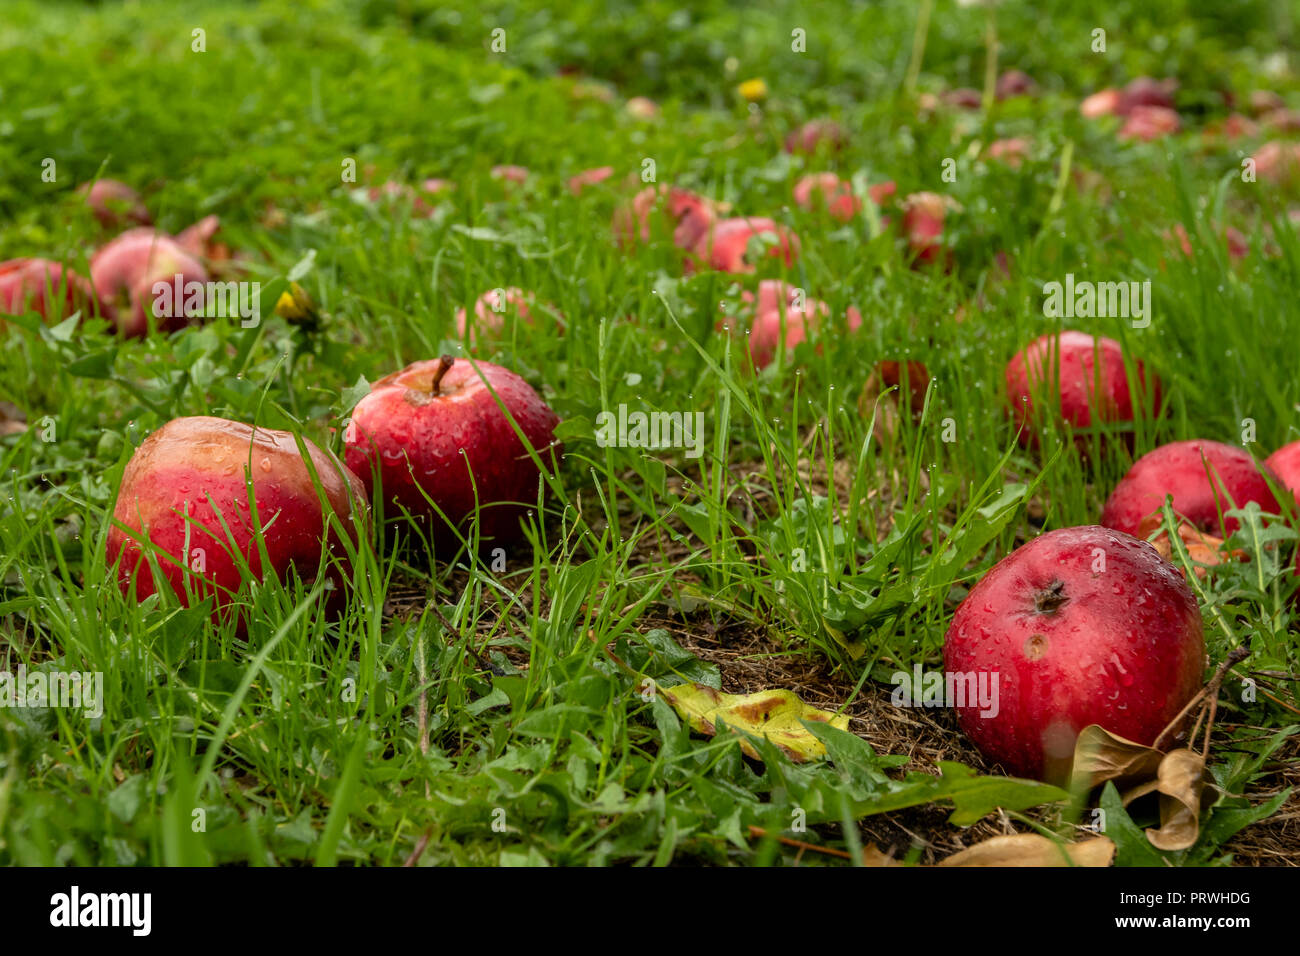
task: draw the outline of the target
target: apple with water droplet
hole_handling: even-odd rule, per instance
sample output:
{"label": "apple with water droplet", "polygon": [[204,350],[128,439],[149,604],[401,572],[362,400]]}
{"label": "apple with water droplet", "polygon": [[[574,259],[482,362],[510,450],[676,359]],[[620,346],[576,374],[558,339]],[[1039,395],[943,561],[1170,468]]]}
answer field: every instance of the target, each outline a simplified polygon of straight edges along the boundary
{"label": "apple with water droplet", "polygon": [[1239,526],[1237,519],[1223,516],[1229,510],[1255,501],[1265,513],[1279,514],[1280,505],[1269,485],[1269,479],[1279,488],[1282,484],[1266,465],[1257,464],[1250,454],[1242,448],[1208,440],[1190,440],[1170,443],[1159,447],[1141,457],[1118,484],[1107,501],[1101,516],[1103,526],[1139,536],[1151,526],[1147,519],[1162,508],[1167,495],[1171,495],[1174,514],[1200,531],[1225,540]]}
{"label": "apple with water droplet", "polygon": [[477,531],[481,543],[512,540],[520,535],[520,517],[538,500],[539,463],[551,469],[563,450],[553,435],[559,419],[530,385],[509,369],[491,363],[443,356],[440,360],[419,361],[378,381],[355,407],[345,434],[346,462],[376,495],[407,509],[415,519],[431,523],[436,534],[446,539],[447,523],[467,532],[478,507]]}
{"label": "apple with water droplet", "polygon": [[[947,681],[956,689],[986,690],[983,703],[974,692],[954,702],[961,728],[984,755],[1014,775],[1061,782],[1068,776],[1077,734],[1091,723],[1140,744],[1151,745],[1199,690],[1206,662],[1201,615],[1194,595],[1178,571],[1149,544],[1127,534],[1096,526],[1063,528],[1043,534],[1006,556],[979,581],[956,611],[942,650]],[[1161,744],[1174,744],[1178,727]]]}
{"label": "apple with water droplet", "polygon": [[161,580],[188,607],[194,598],[215,597],[215,613],[229,606],[247,575],[258,581],[268,572],[282,579],[293,569],[305,580],[316,577],[324,550],[339,561],[326,566],[330,590],[341,594],[340,583],[347,566],[347,553],[335,523],[329,523],[310,470],[314,471],[325,500],[354,544],[370,534],[365,484],[342,463],[305,438],[301,439],[313,469],[309,469],[292,433],[202,415],[174,419],[148,436],[135,451],[123,474],[107,539],[107,557],[125,594],[142,600],[159,589],[147,555],[155,555]]}

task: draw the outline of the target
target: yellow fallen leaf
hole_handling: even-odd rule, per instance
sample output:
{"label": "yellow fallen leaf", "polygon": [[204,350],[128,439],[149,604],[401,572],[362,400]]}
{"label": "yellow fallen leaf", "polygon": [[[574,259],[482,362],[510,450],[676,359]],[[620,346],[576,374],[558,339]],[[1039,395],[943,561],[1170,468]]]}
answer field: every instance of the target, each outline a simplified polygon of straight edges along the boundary
{"label": "yellow fallen leaf", "polygon": [[942,867],[1052,867],[1060,866],[1109,867],[1115,853],[1115,845],[1108,837],[1100,836],[1073,843],[1063,844],[1038,834],[1018,834],[994,837],[952,855],[936,864]]}
{"label": "yellow fallen leaf", "polygon": [[[848,730],[848,716],[835,714],[806,705],[791,691],[782,689],[766,690],[746,695],[730,695],[698,683],[685,683],[669,688],[659,688],[659,693],[696,732],[714,736],[719,721],[736,730],[765,738],[783,750],[792,760],[799,761],[825,756],[825,747],[799,721],[804,720],[825,722],[842,730]],[[740,743],[743,753],[755,759],[760,759],[757,750],[742,736]]]}

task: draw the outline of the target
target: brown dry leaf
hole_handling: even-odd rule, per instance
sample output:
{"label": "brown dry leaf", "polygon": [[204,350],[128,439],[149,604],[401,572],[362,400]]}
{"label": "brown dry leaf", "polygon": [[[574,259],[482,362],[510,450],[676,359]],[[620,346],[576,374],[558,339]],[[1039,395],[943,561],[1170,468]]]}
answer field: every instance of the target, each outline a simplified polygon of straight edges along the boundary
{"label": "brown dry leaf", "polygon": [[[1194,569],[1196,576],[1200,579],[1204,579],[1210,566],[1215,566],[1232,560],[1245,561],[1250,559],[1247,553],[1239,549],[1225,549],[1223,539],[1208,534],[1185,522],[1180,522],[1177,529],[1178,535],[1183,542],[1189,557],[1196,565]],[[1167,531],[1163,531],[1150,542],[1167,561],[1173,562],[1173,548]]]}
{"label": "brown dry leaf", "polygon": [[1086,727],[1081,731],[1075,745],[1071,778],[1075,786],[1084,786],[1089,790],[1112,779],[1121,792],[1154,779],[1165,756],[1158,750],[1120,737],[1095,724]]}
{"label": "brown dry leaf", "polygon": [[1040,867],[1075,866],[1104,868],[1110,866],[1115,853],[1115,845],[1108,837],[1100,836],[1068,844],[1059,843],[1039,834],[1017,834],[991,838],[952,855],[936,864],[942,867]]}
{"label": "brown dry leaf", "polygon": [[891,856],[883,852],[873,843],[867,843],[862,848],[862,866],[867,867],[896,867],[902,865]]}
{"label": "brown dry leaf", "polygon": [[1214,782],[1201,754],[1182,747],[1166,755],[1159,768],[1157,786],[1159,793],[1161,825],[1159,829],[1149,828],[1146,832],[1148,839],[1158,849],[1172,851],[1187,849],[1195,843],[1199,835],[1199,815],[1217,797],[1211,786]]}
{"label": "brown dry leaf", "polygon": [[27,427],[24,414],[18,407],[8,402],[0,402],[0,437],[20,434],[26,431]]}
{"label": "brown dry leaf", "polygon": [[[730,695],[698,683],[686,683],[668,688],[659,687],[659,693],[696,732],[712,736],[720,719],[730,728],[765,738],[782,749],[792,760],[799,761],[825,756],[825,747],[802,725],[801,720],[822,721],[847,732],[849,717],[811,707],[803,702],[791,691],[782,689],[761,691],[746,695]],[[749,741],[740,737],[741,750],[751,758],[760,759],[758,752]]]}

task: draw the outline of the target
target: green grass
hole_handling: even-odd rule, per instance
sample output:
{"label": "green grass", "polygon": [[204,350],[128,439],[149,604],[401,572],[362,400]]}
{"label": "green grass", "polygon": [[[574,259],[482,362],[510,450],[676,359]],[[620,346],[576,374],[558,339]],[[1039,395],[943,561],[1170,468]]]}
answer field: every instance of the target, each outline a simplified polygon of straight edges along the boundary
{"label": "green grass", "polygon": [[[1293,361],[1300,245],[1285,216],[1290,195],[1237,174],[1256,141],[1207,149],[1198,126],[1225,113],[1215,90],[1272,87],[1300,106],[1300,79],[1271,71],[1269,56],[1295,39],[1296,5],[1236,0],[1202,13],[1195,4],[1118,3],[1098,22],[1061,2],[998,10],[999,63],[1031,72],[1044,95],[922,120],[906,90],[917,4],[893,1],[851,13],[778,1],[761,7],[582,4],[562,16],[542,5],[344,2],[93,5],[19,0],[0,24],[0,259],[37,254],[81,265],[107,237],[72,191],[98,174],[137,184],[162,227],[175,231],[213,211],[266,289],[294,273],[325,316],[316,332],[270,316],[252,331],[227,321],[129,343],[94,328],[12,321],[0,352],[0,398],[23,410],[31,428],[0,443],[0,670],[54,665],[106,674],[104,715],[0,708],[0,862],[30,864],[324,863],[421,864],[793,863],[794,851],[747,829],[787,832],[795,809],[807,813],[809,841],[852,850],[875,815],[937,801],[966,825],[998,806],[1064,835],[1079,814],[1041,789],[997,781],[988,799],[937,769],[826,731],[832,761],[797,766],[767,746],[762,762],[744,759],[734,738],[693,736],[663,699],[639,694],[640,675],[726,682],[731,676],[681,650],[666,629],[731,629],[789,657],[829,663],[859,697],[887,699],[894,665],[935,667],[951,612],[983,571],[1039,529],[1095,523],[1106,495],[1136,456],[1165,441],[1197,437],[1239,443],[1250,418],[1260,457],[1300,435],[1300,384]],[[169,601],[125,602],[103,557],[113,498],[132,448],[172,416],[210,414],[295,431],[337,451],[358,382],[458,348],[452,315],[488,288],[528,288],[565,315],[567,334],[519,323],[478,355],[526,377],[563,417],[566,459],[504,572],[486,555],[360,548],[347,610],[332,620],[301,581],[249,583],[246,635]],[[787,277],[840,315],[855,303],[867,321],[855,336],[837,325],[756,377],[744,371],[744,339],[715,332],[720,302],[736,302],[740,285],[720,273],[682,277],[679,252],[664,240],[625,255],[610,240],[620,181],[650,158],[659,177],[791,225],[804,250]],[[1118,338],[1165,382],[1167,415],[1139,430],[1132,454],[1113,443],[1082,457],[1069,436],[1051,433],[1036,452],[1019,449],[1002,397],[1006,359],[1058,323],[1043,317],[1042,286],[1069,273],[1099,280],[1152,280],[1154,321],[1076,320],[1077,328]],[[1214,769],[1226,791],[1197,845],[1171,863],[1219,863],[1236,828],[1281,806],[1298,757],[1284,730],[1294,722],[1295,683],[1270,682],[1275,698],[1246,703],[1231,680],[1223,698]],[[1219,569],[1198,588],[1212,661],[1250,641],[1250,671],[1300,672],[1289,531],[1240,535],[1252,561]],[[794,180],[820,168],[953,196],[954,273],[909,269],[901,245],[866,219],[836,226],[790,202]],[[1114,123],[1080,118],[1081,96],[1143,73],[1180,76],[1185,134],[1150,145],[1118,143]],[[936,3],[918,81],[920,91],[984,83],[986,11]],[[705,414],[704,457],[597,446],[595,416],[619,405]],[[920,359],[935,377],[924,416],[877,443],[859,394],[879,359]],[[346,159],[384,179],[451,178],[457,189],[430,220],[357,201],[339,175]],[[838,117],[851,139],[839,155],[791,159],[779,147],[793,125],[818,114]],[[979,160],[982,143],[1016,134],[1034,138],[1032,158],[1017,171]],[[1230,264],[1210,224],[1227,221],[1252,237],[1250,258]],[[565,66],[610,82],[616,100],[576,99]],[[616,179],[571,197],[567,177],[607,163]],[[1152,863],[1155,851],[1116,828],[1121,863]],[[499,162],[529,166],[531,182],[510,190],[487,174]],[[663,105],[657,121],[631,119],[621,100],[644,93]],[[770,98],[750,109],[733,89],[751,76],[766,79]],[[1108,187],[1081,191],[1059,169],[1065,155]],[[1196,249],[1186,260],[1162,235],[1182,221]],[[1011,255],[1011,280],[993,279],[995,253]],[[1095,27],[1108,29],[1110,52],[1088,50]],[[806,29],[808,53],[790,52],[793,28]],[[504,55],[487,49],[495,27],[507,30]],[[988,307],[953,318],[982,290]],[[191,52],[193,29],[206,30],[206,53]]]}

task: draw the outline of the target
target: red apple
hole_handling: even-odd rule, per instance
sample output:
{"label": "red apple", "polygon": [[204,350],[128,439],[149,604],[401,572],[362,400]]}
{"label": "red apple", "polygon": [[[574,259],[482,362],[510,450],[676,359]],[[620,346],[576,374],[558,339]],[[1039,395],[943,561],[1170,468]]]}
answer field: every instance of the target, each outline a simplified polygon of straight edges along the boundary
{"label": "red apple", "polygon": [[[806,210],[824,208],[832,218],[845,222],[850,221],[862,208],[862,201],[853,194],[852,187],[848,181],[842,180],[833,172],[806,175],[799,179],[794,187],[793,194],[796,204]],[[815,200],[813,194],[815,189],[818,195]]]}
{"label": "red apple", "polygon": [[1265,114],[1260,121],[1269,132],[1276,133],[1293,133],[1300,130],[1300,111],[1289,109],[1278,109]]}
{"label": "red apple", "polygon": [[80,275],[56,262],[44,259],[24,258],[0,263],[0,314],[20,315],[30,309],[39,313],[45,320],[61,321],[79,310],[86,315],[98,315],[113,318],[108,306],[99,300],[89,282]]}
{"label": "red apple", "polygon": [[996,86],[996,97],[1000,100],[1022,96],[1034,96],[1037,92],[1037,85],[1028,74],[1018,69],[1013,69],[1005,72],[998,78]]}
{"label": "red apple", "polygon": [[694,248],[694,254],[711,269],[727,272],[753,272],[757,266],[749,260],[749,243],[757,237],[766,237],[774,241],[765,255],[781,259],[788,267],[799,254],[799,241],[792,232],[767,217],[726,218],[717,222],[699,239]]}
{"label": "red apple", "polygon": [[1162,507],[1167,495],[1171,495],[1174,514],[1197,529],[1224,540],[1239,526],[1236,518],[1221,518],[1222,513],[1254,501],[1267,513],[1278,514],[1280,506],[1269,486],[1266,475],[1279,482],[1266,466],[1259,466],[1244,449],[1212,441],[1192,440],[1169,443],[1159,447],[1141,457],[1118,484],[1107,501],[1101,517],[1102,526],[1137,535],[1152,525],[1143,522]]}
{"label": "red apple", "polygon": [[432,522],[438,537],[447,529],[435,519],[439,509],[448,523],[463,530],[479,504],[478,531],[481,540],[503,541],[519,537],[521,516],[537,498],[539,470],[503,409],[502,404],[540,460],[548,463],[561,449],[553,434],[559,418],[523,379],[501,366],[445,356],[439,360],[417,362],[380,380],[355,408],[345,435],[346,462],[362,477],[374,496],[381,486],[385,500],[396,502],[418,519]]}
{"label": "red apple", "polygon": [[585,187],[601,183],[613,176],[615,169],[611,166],[604,166],[583,171],[570,178],[567,185],[574,195],[578,195]]}
{"label": "red apple", "polygon": [[1173,78],[1158,80],[1143,76],[1134,79],[1124,88],[1121,112],[1126,115],[1131,113],[1136,107],[1149,106],[1172,110],[1174,103],[1173,93],[1178,89],[1178,81]]}
{"label": "red apple", "polygon": [[617,208],[612,226],[616,239],[622,247],[628,248],[640,241],[649,241],[652,233],[652,215],[657,212],[666,216],[673,226],[673,242],[679,249],[691,250],[714,223],[717,212],[725,210],[726,206],[679,187],[661,184],[643,189],[634,196],[629,206]]}
{"label": "red apple", "polygon": [[516,165],[499,165],[492,167],[490,173],[493,178],[516,183],[525,183],[529,176],[529,172],[527,168]]}
{"label": "red apple", "polygon": [[1006,139],[997,140],[989,144],[986,152],[987,158],[1000,161],[1012,168],[1019,168],[1027,157],[1032,146],[1032,141],[1023,137],[1017,137]]}
{"label": "red apple", "polygon": [[[1095,419],[1100,422],[1133,422],[1135,415],[1135,404],[1130,390],[1122,346],[1114,339],[1093,337],[1079,331],[1067,331],[1040,337],[1011,359],[1005,370],[1007,395],[1022,447],[1037,447],[1037,431],[1043,427],[1047,418],[1068,425],[1076,431],[1090,428]],[[1151,399],[1137,403],[1137,413],[1149,418],[1160,405],[1160,383],[1153,374],[1150,381]],[[1147,379],[1143,363],[1139,359],[1134,363],[1138,384],[1144,394],[1147,388]],[[1048,395],[1050,410],[1045,414],[1037,405]]]}
{"label": "red apple", "polygon": [[1291,183],[1300,177],[1300,144],[1270,141],[1259,148],[1253,155],[1254,171],[1257,179],[1268,182],[1281,183]]}
{"label": "red apple", "polygon": [[1277,450],[1265,460],[1265,465],[1274,473],[1285,488],[1300,502],[1300,440],[1288,444]]}
{"label": "red apple", "polygon": [[379,186],[369,188],[367,195],[371,203],[385,203],[400,209],[409,210],[410,214],[422,218],[428,218],[436,211],[410,185],[390,180]]}
{"label": "red apple", "polygon": [[[825,302],[806,296],[800,309],[798,290],[778,280],[766,280],[760,283],[755,314],[749,337],[749,354],[755,369],[763,369],[771,363],[779,351],[791,352],[812,333],[816,334],[824,320],[829,316],[829,309]],[[846,311],[846,324],[849,332],[854,332],[862,326],[861,314],[856,307],[850,306]],[[743,297],[750,301],[754,298],[746,293]]]}
{"label": "red apple", "polygon": [[942,195],[930,192],[921,192],[909,195],[903,202],[902,226],[915,262],[919,264],[946,263],[950,257],[941,240],[949,200]]}
{"label": "red apple", "polygon": [[170,315],[156,315],[159,330],[170,331],[183,327],[197,316],[195,310],[187,309],[185,302],[171,302],[171,309],[155,309],[155,284],[162,282],[173,288],[178,275],[182,286],[190,282],[207,283],[209,276],[203,266],[174,240],[150,228],[137,228],[124,233],[101,248],[91,259],[91,278],[97,295],[109,304],[116,316],[119,333],[126,336],[143,336],[149,330],[149,317],[157,311],[170,311]]}
{"label": "red apple", "polygon": [[984,755],[1018,776],[1062,781],[1067,777],[1078,732],[1092,723],[1139,744],[1150,745],[1199,690],[1206,661],[1201,618],[1195,597],[1179,573],[1146,542],[1106,528],[1088,526],[1052,530],[1019,548],[986,573],[957,609],[944,643],[944,668],[949,676],[984,682],[994,704],[983,708],[969,697],[956,710],[961,727]]}
{"label": "red apple", "polygon": [[941,99],[946,105],[961,109],[975,111],[982,107],[983,97],[981,91],[971,88],[956,88],[944,92]]}
{"label": "red apple", "polygon": [[[466,309],[462,307],[456,311],[455,320],[458,337],[473,343],[481,336],[491,337],[500,334],[505,328],[508,316],[514,314],[519,320],[530,324],[534,321],[533,310],[536,305],[534,294],[515,287],[492,289],[482,294],[475,302],[474,309],[476,320],[472,328],[468,325]],[[555,316],[558,333],[563,334],[564,324],[562,315],[552,306],[543,305],[541,310]]]}
{"label": "red apple", "polygon": [[437,195],[454,189],[456,185],[452,181],[439,178],[426,178],[421,184],[421,191],[430,195]]}
{"label": "red apple", "polygon": [[1173,110],[1165,107],[1149,105],[1137,105],[1132,107],[1118,135],[1120,139],[1137,139],[1145,142],[1149,142],[1177,132],[1181,126],[1179,115]]}
{"label": "red apple", "polygon": [[874,373],[878,378],[882,388],[898,388],[900,392],[908,394],[908,405],[914,418],[919,418],[924,409],[926,395],[931,377],[924,363],[914,360],[899,361],[895,360],[881,360],[876,364]]}
{"label": "red apple", "polygon": [[1080,105],[1080,112],[1085,118],[1093,119],[1108,115],[1119,115],[1121,111],[1123,102],[1123,95],[1121,91],[1115,88],[1106,88],[1090,95],[1083,100]]}
{"label": "red apple", "polygon": [[1249,94],[1248,101],[1251,112],[1257,115],[1262,115],[1285,107],[1286,103],[1282,96],[1273,91],[1261,90],[1254,90]]}
{"label": "red apple", "polygon": [[833,120],[822,118],[808,121],[787,136],[784,148],[787,153],[799,153],[810,154],[815,152],[824,145],[835,151],[842,147],[847,137],[842,127]]}
{"label": "red apple", "polygon": [[106,229],[117,229],[129,222],[144,226],[151,225],[152,220],[138,193],[129,186],[119,181],[110,179],[101,179],[78,187],[78,193],[84,195],[95,217]]}
{"label": "red apple", "polygon": [[[185,417],[172,420],[146,438],[130,459],[122,478],[107,539],[107,563],[114,565],[124,594],[143,600],[158,588],[146,556],[155,553],[163,581],[187,607],[192,593],[200,600],[213,595],[217,611],[228,607],[248,572],[255,581],[270,573],[282,578],[292,569],[306,579],[317,574],[324,549],[346,564],[346,552],[340,538],[329,527],[310,472],[291,433],[210,417]],[[304,438],[303,442],[326,499],[354,543],[370,533],[364,486],[356,475]],[[331,588],[340,581],[332,570]],[[263,565],[263,546],[270,566]],[[252,484],[251,503],[247,482]]]}

